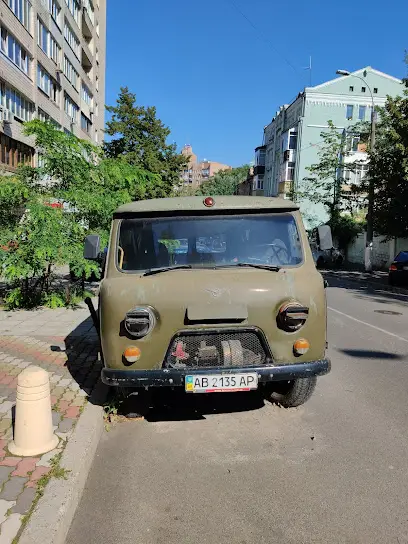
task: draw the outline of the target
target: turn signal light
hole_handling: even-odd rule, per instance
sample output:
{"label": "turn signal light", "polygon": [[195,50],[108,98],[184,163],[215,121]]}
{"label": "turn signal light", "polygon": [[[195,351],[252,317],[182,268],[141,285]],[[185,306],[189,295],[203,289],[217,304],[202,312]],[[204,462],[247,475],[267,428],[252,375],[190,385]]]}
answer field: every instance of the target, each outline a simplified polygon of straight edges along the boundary
{"label": "turn signal light", "polygon": [[210,207],[214,206],[215,202],[215,200],[211,197],[206,197],[204,200],[204,204],[206,207]]}
{"label": "turn signal light", "polygon": [[124,354],[123,352],[124,357],[129,363],[133,363],[138,361],[141,355],[141,350],[137,347],[133,346],[125,349]]}
{"label": "turn signal light", "polygon": [[298,356],[303,355],[307,353],[310,347],[309,343],[306,339],[302,338],[294,342],[293,347],[294,354]]}
{"label": "turn signal light", "polygon": [[292,301],[284,304],[280,307],[277,318],[277,323],[280,329],[289,332],[294,332],[300,329],[305,323],[308,317],[309,309],[301,305],[300,303]]}

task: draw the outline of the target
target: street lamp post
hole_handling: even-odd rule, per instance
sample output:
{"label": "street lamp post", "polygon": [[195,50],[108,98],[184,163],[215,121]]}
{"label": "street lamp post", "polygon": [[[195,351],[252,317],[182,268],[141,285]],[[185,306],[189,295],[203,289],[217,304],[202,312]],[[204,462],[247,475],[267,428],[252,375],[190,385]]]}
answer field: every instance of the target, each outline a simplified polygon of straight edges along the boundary
{"label": "street lamp post", "polygon": [[[368,273],[372,271],[372,257],[373,235],[373,220],[374,198],[374,183],[372,178],[369,178],[368,199],[367,222],[366,244],[365,253],[365,269]],[[356,75],[346,70],[337,70],[336,74],[344,76],[349,76],[357,78],[361,80],[369,90],[372,104],[371,111],[370,149],[372,153],[375,148],[375,134],[376,126],[375,107],[373,94],[370,87],[364,78]],[[366,78],[366,70],[362,73]]]}

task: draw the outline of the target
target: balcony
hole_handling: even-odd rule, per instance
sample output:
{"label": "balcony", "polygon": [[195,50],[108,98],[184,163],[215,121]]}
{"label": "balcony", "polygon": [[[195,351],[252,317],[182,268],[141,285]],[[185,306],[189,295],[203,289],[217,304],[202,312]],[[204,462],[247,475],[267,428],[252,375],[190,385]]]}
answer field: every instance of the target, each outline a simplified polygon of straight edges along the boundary
{"label": "balcony", "polygon": [[92,69],[93,63],[93,57],[89,48],[87,44],[83,43],[82,45],[81,60],[82,67],[86,74],[91,78],[90,74]]}
{"label": "balcony", "polygon": [[265,171],[265,165],[261,165],[261,164],[259,165],[255,165],[253,171],[254,169],[254,175],[264,175]]}
{"label": "balcony", "polygon": [[82,32],[85,38],[90,39],[92,38],[93,27],[93,23],[86,7],[82,7]]}
{"label": "balcony", "polygon": [[287,195],[291,192],[292,186],[292,182],[288,181],[282,181],[284,182],[279,182],[278,189],[279,196],[280,195]]}

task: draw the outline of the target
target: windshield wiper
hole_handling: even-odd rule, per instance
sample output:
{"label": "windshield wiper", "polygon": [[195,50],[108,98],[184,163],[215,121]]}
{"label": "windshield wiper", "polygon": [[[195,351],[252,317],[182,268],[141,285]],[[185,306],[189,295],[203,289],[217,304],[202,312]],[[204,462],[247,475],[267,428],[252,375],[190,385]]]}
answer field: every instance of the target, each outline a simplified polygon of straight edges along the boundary
{"label": "windshield wiper", "polygon": [[150,269],[146,271],[143,275],[143,276],[147,276],[157,274],[163,272],[180,269],[192,269],[192,265],[179,265],[164,267]]}
{"label": "windshield wiper", "polygon": [[281,269],[281,267],[273,265],[262,264],[250,263],[246,263],[241,262],[233,264],[225,265],[227,267],[249,267],[267,270],[277,272]]}

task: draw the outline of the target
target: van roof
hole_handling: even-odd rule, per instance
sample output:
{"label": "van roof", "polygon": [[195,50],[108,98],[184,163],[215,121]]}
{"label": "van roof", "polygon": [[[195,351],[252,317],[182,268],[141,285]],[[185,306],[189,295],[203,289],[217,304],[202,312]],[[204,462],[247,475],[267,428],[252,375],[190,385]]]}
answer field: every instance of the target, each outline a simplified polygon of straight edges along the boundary
{"label": "van roof", "polygon": [[264,211],[279,210],[294,211],[299,209],[299,206],[289,200],[277,197],[247,196],[214,196],[214,206],[210,207],[206,207],[204,203],[205,196],[197,196],[187,197],[181,197],[167,198],[144,200],[133,202],[120,206],[113,215],[120,216],[129,214],[175,212],[190,212],[207,210],[211,212],[229,210],[266,210]]}

